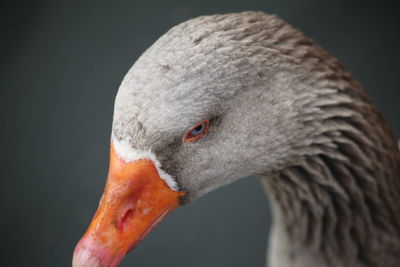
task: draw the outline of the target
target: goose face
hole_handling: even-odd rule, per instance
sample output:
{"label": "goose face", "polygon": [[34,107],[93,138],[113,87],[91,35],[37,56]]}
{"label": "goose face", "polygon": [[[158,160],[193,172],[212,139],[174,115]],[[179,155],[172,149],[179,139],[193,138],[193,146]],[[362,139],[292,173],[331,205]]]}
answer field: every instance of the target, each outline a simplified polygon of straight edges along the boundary
{"label": "goose face", "polygon": [[[168,84],[161,69],[158,73],[153,70],[158,67],[148,63],[146,66],[135,65],[129,73],[134,77],[138,71],[145,77],[153,76],[155,80],[135,83],[136,78],[123,83],[116,98],[112,137],[112,143],[118,155],[127,161],[132,161],[145,151],[150,151],[162,171],[168,174],[176,184],[173,188],[185,192],[185,201],[191,201],[220,186],[245,176],[269,169],[274,169],[281,159],[278,152],[288,149],[284,129],[278,124],[289,121],[278,116],[271,105],[270,116],[263,116],[266,97],[256,93],[265,85],[256,77],[246,77],[250,84],[246,84],[243,80],[235,85],[243,73],[239,70],[236,74],[223,69],[222,63],[218,71],[230,75],[212,81],[207,70],[200,70],[192,76],[205,76],[196,81],[183,79],[175,83]],[[183,138],[186,132],[199,123],[206,120],[210,122],[206,134],[194,142],[185,142]],[[266,159],[264,151],[274,151]],[[179,72],[174,75],[188,74],[184,72]],[[289,104],[286,109],[292,109]],[[149,71],[144,74],[146,67]],[[170,63],[171,68],[176,65]],[[272,102],[277,100],[267,99]]]}
{"label": "goose face", "polygon": [[[224,28],[224,23],[219,24],[211,20],[211,26],[203,21],[204,28],[195,30],[187,28],[191,23],[178,25],[162,37],[140,57],[127,74],[120,87],[116,98],[112,134],[112,142],[116,147],[117,154],[129,161],[135,158],[136,151],[152,151],[159,162],[160,168],[173,178],[181,191],[185,192],[185,201],[193,200],[220,186],[246,176],[274,169],[287,162],[288,151],[299,127],[295,119],[297,111],[293,104],[296,94],[291,86],[297,81],[291,65],[285,63],[286,59],[281,54],[271,50],[257,55],[258,45],[245,39],[240,42],[235,40],[235,33],[225,36],[218,36],[220,28]],[[186,143],[181,139],[187,131],[204,120],[209,120],[209,129],[203,137],[195,142]],[[217,37],[208,31],[211,27]],[[206,32],[208,36],[198,41]]]}
{"label": "goose face", "polygon": [[[292,79],[287,78],[288,71],[279,54],[273,51],[262,54],[254,52],[260,48],[247,39],[236,40],[241,31],[239,26],[246,23],[241,17],[234,18],[235,26],[214,17],[203,17],[177,26],[162,37],[140,57],[125,77],[116,96],[111,142],[110,170],[105,192],[98,210],[87,232],[78,245],[74,254],[74,266],[117,266],[125,254],[132,248],[168,213],[180,204],[193,200],[216,188],[246,176],[276,169],[287,161],[286,156],[290,147],[291,133],[295,136],[297,125],[293,119],[297,113],[289,99],[293,99],[291,88]],[[185,133],[203,121],[207,121],[208,131],[195,142],[184,142]],[[227,27],[236,31],[228,33]],[[200,23],[203,27],[192,27]],[[277,64],[282,67],[276,72]]]}

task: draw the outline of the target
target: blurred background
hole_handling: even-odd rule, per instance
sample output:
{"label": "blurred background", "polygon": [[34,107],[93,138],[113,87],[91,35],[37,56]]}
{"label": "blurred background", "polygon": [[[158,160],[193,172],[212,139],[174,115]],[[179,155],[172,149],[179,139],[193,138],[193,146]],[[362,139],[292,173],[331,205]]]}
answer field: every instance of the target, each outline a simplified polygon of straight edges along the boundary
{"label": "blurred background", "polygon": [[[364,86],[391,125],[396,135],[400,136],[400,113],[399,52],[400,30],[398,10],[394,1],[372,1],[270,0],[266,1],[246,0],[215,0],[79,1],[21,1],[1,1],[0,84],[1,147],[0,190],[0,266],[70,266],[73,248],[84,232],[96,208],[104,186],[108,167],[109,142],[114,98],[122,78],[141,53],[172,26],[191,18],[202,15],[250,10],[260,10],[277,14],[306,33],[324,48],[339,58]],[[254,176],[218,190],[176,211],[168,217],[125,259],[122,266],[169,266],[214,267],[264,266],[266,245],[270,222],[270,216],[266,198],[257,180]]]}

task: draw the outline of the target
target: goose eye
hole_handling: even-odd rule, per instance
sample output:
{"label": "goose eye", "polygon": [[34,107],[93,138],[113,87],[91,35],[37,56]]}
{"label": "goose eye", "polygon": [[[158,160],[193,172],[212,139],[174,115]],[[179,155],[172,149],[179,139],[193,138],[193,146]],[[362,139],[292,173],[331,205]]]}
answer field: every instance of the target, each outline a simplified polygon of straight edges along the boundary
{"label": "goose eye", "polygon": [[202,137],[207,131],[208,130],[209,120],[204,120],[193,127],[187,131],[185,133],[183,136],[183,141],[186,142],[192,142],[196,141]]}

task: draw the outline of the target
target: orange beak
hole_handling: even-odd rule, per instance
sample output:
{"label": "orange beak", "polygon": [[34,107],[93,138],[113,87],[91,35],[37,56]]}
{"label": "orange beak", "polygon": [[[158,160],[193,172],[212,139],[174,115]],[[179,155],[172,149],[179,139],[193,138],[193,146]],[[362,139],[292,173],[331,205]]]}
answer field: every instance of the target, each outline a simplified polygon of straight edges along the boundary
{"label": "orange beak", "polygon": [[107,183],[98,209],[87,231],[75,248],[73,259],[73,267],[117,267],[125,255],[132,249],[168,214],[180,205],[180,199],[183,193],[172,190],[160,177],[156,167],[151,160],[145,159],[141,159],[128,163],[125,162],[117,156],[111,145],[110,160],[110,166]]}

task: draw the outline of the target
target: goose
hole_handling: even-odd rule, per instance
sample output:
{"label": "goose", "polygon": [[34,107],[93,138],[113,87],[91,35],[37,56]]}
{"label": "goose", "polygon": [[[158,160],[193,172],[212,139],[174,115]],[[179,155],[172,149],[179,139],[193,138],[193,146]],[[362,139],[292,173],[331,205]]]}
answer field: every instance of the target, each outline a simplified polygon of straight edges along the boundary
{"label": "goose", "polygon": [[273,224],[269,240],[268,267],[400,267],[400,155],[398,142],[391,130],[362,87],[338,61],[299,31],[276,16],[261,12],[248,12],[202,16],[175,26],[159,39],[141,55],[123,79],[116,97],[110,145],[110,166],[106,186],[98,208],[88,229],[75,248],[72,265],[76,267],[93,267],[118,266],[126,254],[132,249],[168,214],[181,205],[187,204],[215,189],[248,176],[257,176],[270,199],[273,218]]}

